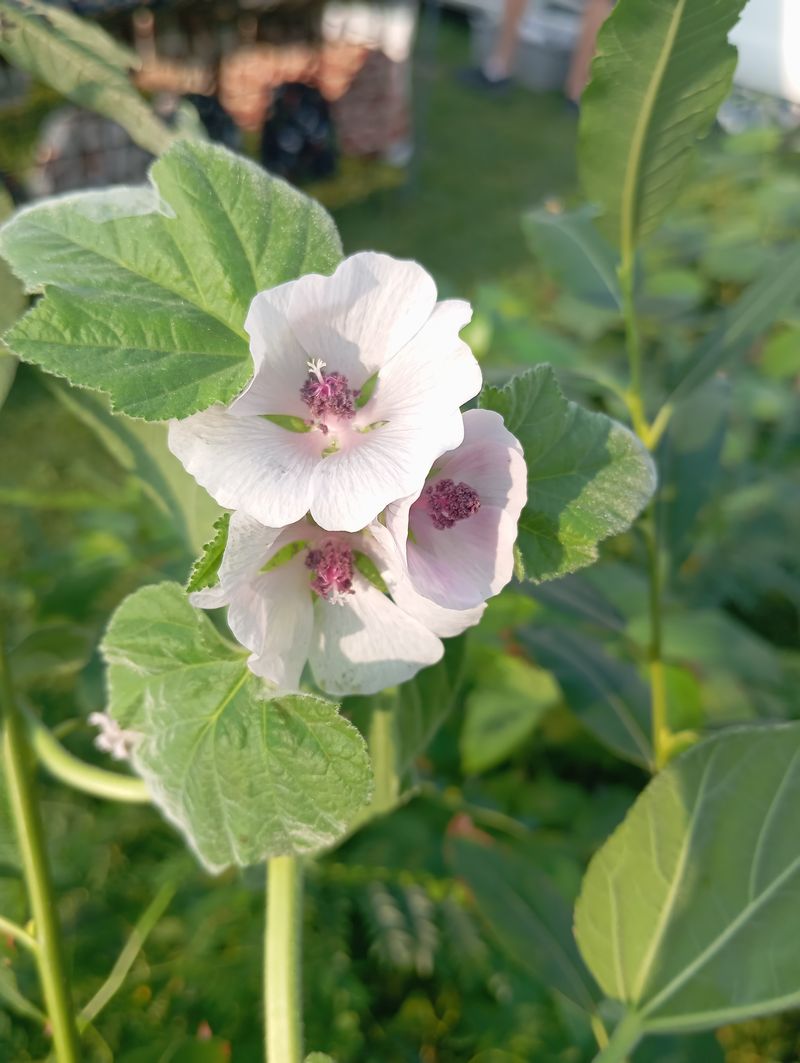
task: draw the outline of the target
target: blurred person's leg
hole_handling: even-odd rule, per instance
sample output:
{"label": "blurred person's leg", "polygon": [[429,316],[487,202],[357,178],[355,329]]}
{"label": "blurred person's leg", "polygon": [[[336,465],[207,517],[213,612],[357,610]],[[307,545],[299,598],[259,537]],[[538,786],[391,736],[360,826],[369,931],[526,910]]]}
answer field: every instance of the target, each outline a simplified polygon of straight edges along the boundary
{"label": "blurred person's leg", "polygon": [[461,72],[461,80],[473,87],[484,88],[493,88],[506,86],[510,81],[513,71],[518,41],[519,25],[529,0],[505,0],[499,33],[488,56],[480,66]]}
{"label": "blurred person's leg", "polygon": [[591,63],[595,53],[596,38],[601,27],[613,8],[614,0],[587,0],[584,12],[579,39],[571,60],[570,67],[565,84],[565,93],[568,99],[577,104],[588,81]]}
{"label": "blurred person's leg", "polygon": [[517,46],[519,25],[527,4],[527,0],[505,0],[503,18],[498,37],[492,50],[483,65],[483,72],[488,79],[494,81],[507,79],[512,75]]}

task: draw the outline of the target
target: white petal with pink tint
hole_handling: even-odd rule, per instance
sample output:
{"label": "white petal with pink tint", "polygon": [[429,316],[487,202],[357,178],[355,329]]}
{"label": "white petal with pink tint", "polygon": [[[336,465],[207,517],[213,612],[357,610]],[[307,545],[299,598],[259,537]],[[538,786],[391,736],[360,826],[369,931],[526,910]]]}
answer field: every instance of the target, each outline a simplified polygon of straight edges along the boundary
{"label": "white petal with pink tint", "polygon": [[354,387],[359,387],[418,333],[433,312],[436,301],[436,287],[430,275],[417,262],[400,260],[374,252],[362,252],[345,259],[330,278],[314,274],[304,276],[292,283],[292,294],[288,315],[294,334],[307,353],[307,358],[322,358],[330,368],[348,375]]}
{"label": "white petal with pink tint", "polygon": [[317,602],[313,645],[310,654],[310,665],[316,681],[323,690],[339,696],[351,693],[370,694],[408,680],[421,669],[437,662],[442,657],[443,647],[439,639],[414,618],[408,615],[362,576],[356,575],[355,592],[339,605],[324,601]]}
{"label": "white petal with pink tint", "polygon": [[319,460],[320,440],[311,433],[291,432],[259,417],[236,417],[217,405],[181,421],[171,421],[169,429],[169,447],[192,476],[225,508],[240,509],[265,525],[277,527],[293,523],[308,511],[312,496],[313,475]]}
{"label": "white petal with pink tint", "polygon": [[[319,687],[331,694],[370,693],[403,681],[442,656],[442,643],[422,621],[399,607],[352,566],[357,552],[368,555],[382,572],[386,569],[381,548],[368,530],[356,535],[339,533],[333,536],[305,519],[285,529],[266,528],[240,512],[231,517],[229,536],[219,572],[220,586],[191,594],[192,603],[209,609],[227,604],[229,628],[240,643],[252,652],[247,665],[279,690],[296,690],[307,659]],[[323,569],[318,555],[347,558],[347,569]],[[281,561],[283,548],[297,544],[295,555]],[[397,572],[402,568],[393,542],[389,540]],[[320,575],[325,571],[329,582],[320,588]],[[269,567],[276,557],[281,563]]]}
{"label": "white petal with pink tint", "polygon": [[[169,445],[187,469],[223,507],[242,511],[271,528],[291,523],[310,511],[322,528],[355,532],[368,524],[395,498],[418,493],[434,459],[459,445],[464,430],[459,407],[481,389],[481,374],[477,363],[458,333],[472,315],[467,303],[451,300],[436,304],[435,284],[422,266],[367,251],[344,261],[331,278],[310,274],[254,297],[245,325],[250,337],[255,376],[228,408],[217,406],[170,425]],[[372,393],[361,390],[371,380]]]}
{"label": "white petal with pink tint", "polygon": [[480,509],[446,527],[437,527],[432,518],[425,490],[388,506],[386,513],[386,523],[407,563],[408,572],[414,591],[446,609],[461,610],[473,608],[499,592],[513,575],[513,549],[517,533],[517,523],[527,495],[527,473],[520,444],[505,427],[500,416],[492,411],[472,410],[463,415],[464,439],[462,445],[436,460],[427,481],[433,488],[443,480],[466,485],[478,494]]}

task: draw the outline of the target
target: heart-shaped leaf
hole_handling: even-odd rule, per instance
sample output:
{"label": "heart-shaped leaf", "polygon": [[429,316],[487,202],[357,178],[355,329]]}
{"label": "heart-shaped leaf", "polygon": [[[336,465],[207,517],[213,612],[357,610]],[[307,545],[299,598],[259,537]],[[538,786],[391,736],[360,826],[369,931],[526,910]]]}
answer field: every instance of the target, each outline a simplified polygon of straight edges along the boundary
{"label": "heart-shaped leaf", "polygon": [[192,608],[179,585],[168,583],[141,589],[124,601],[111,620],[101,649],[108,664],[109,712],[120,726],[136,734],[132,765],[145,781],[155,804],[183,833],[205,866],[214,872],[230,864],[249,865],[277,855],[314,853],[339,839],[369,797],[372,777],[365,744],[357,730],[340,716],[334,703],[301,693],[271,698],[263,683],[248,670],[244,651],[223,639],[203,612]]}
{"label": "heart-shaped leaf", "polygon": [[512,379],[504,388],[484,387],[479,400],[481,406],[501,413],[508,428],[522,443],[528,471],[528,500],[520,518],[518,542],[527,577],[534,582],[555,578],[594,562],[598,557],[597,543],[628,528],[649,499],[655,488],[655,467],[644,448],[629,430],[604,414],[586,410],[563,397],[551,367],[542,364]]}
{"label": "heart-shaped leaf", "polygon": [[151,421],[179,417],[230,399],[244,386],[253,369],[243,325],[253,295],[310,271],[331,272],[342,255],[334,223],[319,205],[249,161],[220,147],[197,141],[179,141],[151,167],[151,186],[80,193],[43,202],[20,212],[0,230],[0,251],[30,291],[44,291],[45,297],[4,338],[15,354],[79,385],[110,393],[114,409]]}

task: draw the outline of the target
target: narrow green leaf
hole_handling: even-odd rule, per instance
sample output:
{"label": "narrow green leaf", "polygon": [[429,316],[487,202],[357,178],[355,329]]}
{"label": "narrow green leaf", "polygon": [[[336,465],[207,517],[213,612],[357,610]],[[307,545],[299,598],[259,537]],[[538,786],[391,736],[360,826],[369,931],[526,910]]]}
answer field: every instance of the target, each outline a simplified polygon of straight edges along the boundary
{"label": "narrow green leaf", "polygon": [[555,675],[563,692],[566,703],[596,738],[619,756],[645,767],[650,767],[652,760],[649,696],[647,687],[631,664],[613,658],[592,640],[566,628],[543,626],[532,628],[519,634],[520,639],[531,651],[536,661]]}
{"label": "narrow green leaf", "polygon": [[0,251],[30,291],[44,291],[44,297],[5,337],[15,354],[81,386],[109,392],[115,409],[150,421],[182,416],[232,398],[250,378],[252,364],[243,325],[253,295],[310,271],[331,272],[342,255],[334,224],[321,207],[253,163],[216,146],[196,141],[178,141],[151,167],[152,186],[80,193],[39,203],[18,213],[0,231]]}
{"label": "narrow green leaf", "polygon": [[595,1011],[599,997],[575,945],[572,930],[572,915],[569,904],[530,856],[496,845],[484,845],[456,838],[452,843],[452,862],[455,873],[465,880],[474,896],[479,912],[502,947],[519,965],[587,1011]]}
{"label": "narrow green leaf", "polygon": [[604,414],[588,411],[563,397],[551,367],[543,364],[514,378],[503,388],[485,386],[478,401],[482,407],[498,411],[523,446],[528,472],[528,499],[519,523],[519,546],[528,579],[537,582],[553,579],[596,561],[599,541],[626,530],[650,498],[655,487],[655,470],[649,455],[631,432]]}
{"label": "narrow green leaf", "polygon": [[136,54],[113,39],[95,23],[54,5],[33,0],[0,0],[0,14],[3,20],[3,31],[0,35],[0,54],[10,63],[25,70],[79,105],[107,116],[122,125],[139,145],[154,154],[160,154],[176,136],[155,114],[131,82],[130,73],[141,64]]}
{"label": "narrow green leaf", "polygon": [[202,554],[193,564],[187,584],[187,593],[210,587],[217,581],[217,576],[227,542],[230,518],[230,513],[224,512],[214,523],[215,534],[211,540],[205,544]]}
{"label": "narrow green leaf", "polygon": [[579,299],[604,308],[620,308],[621,300],[617,275],[618,256],[595,227],[597,208],[591,204],[574,211],[553,211],[545,207],[540,207],[526,214],[523,219],[523,227],[529,243],[545,269],[566,290]]}
{"label": "narrow green leaf", "polygon": [[767,269],[723,315],[720,323],[688,358],[678,371],[678,380],[668,400],[674,403],[686,397],[724,366],[743,356],[789,306],[795,303],[800,293],[800,245],[795,244],[778,255]]}
{"label": "narrow green leaf", "polygon": [[232,864],[250,865],[281,854],[311,854],[337,841],[368,800],[371,783],[369,760],[363,739],[330,702],[300,693],[271,697],[264,684],[248,670],[243,651],[222,638],[202,611],[193,609],[179,585],[169,583],[143,588],[126,599],[113,616],[101,648],[108,666],[109,712],[119,723],[139,736],[132,758],[133,767],[146,783],[155,804],[184,835],[204,865],[213,872]]}
{"label": "narrow green leaf", "polygon": [[581,100],[579,165],[588,198],[602,207],[601,226],[619,247],[633,249],[641,237],[654,229],[679,192],[697,140],[707,133],[731,85],[737,54],[727,38],[746,0],[621,0],[599,33],[591,80]]}
{"label": "narrow green leaf", "polygon": [[800,1005],[800,957],[796,945],[800,930],[800,846],[795,813],[800,804],[800,723],[732,728],[681,755],[648,785],[625,820],[591,862],[574,915],[580,951],[606,995],[625,1004],[642,1019],[645,1031],[670,1032],[701,1030]]}

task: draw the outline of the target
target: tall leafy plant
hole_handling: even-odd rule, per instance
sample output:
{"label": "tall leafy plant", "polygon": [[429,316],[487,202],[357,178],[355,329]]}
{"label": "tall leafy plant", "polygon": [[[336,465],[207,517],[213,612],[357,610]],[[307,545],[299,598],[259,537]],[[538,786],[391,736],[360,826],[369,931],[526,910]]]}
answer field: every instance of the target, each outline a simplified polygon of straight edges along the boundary
{"label": "tall leafy plant", "polygon": [[[5,776],[12,825],[34,920],[32,932],[4,917],[2,929],[31,951],[38,964],[48,1027],[60,1062],[79,1058],[81,1037],[121,982],[119,961],[94,999],[76,1012],[64,961],[32,764],[39,762],[65,783],[107,799],[152,802],[179,831],[207,870],[267,863],[264,972],[265,1050],[272,1063],[298,1063],[304,1054],[298,989],[302,864],[399,802],[410,767],[447,714],[460,679],[459,644],[454,641],[441,663],[397,689],[343,706],[308,688],[280,696],[248,668],[247,653],[193,608],[179,584],[164,583],[134,591],[114,613],[101,646],[107,668],[106,743],[124,753],[127,734],[137,735],[131,761],[137,778],[88,766],[66,751],[42,720],[22,707],[12,665],[3,650],[2,696]],[[37,204],[18,213],[0,230],[0,252],[37,303],[6,334],[15,355],[74,385],[100,393],[99,402],[53,387],[171,515],[175,515],[193,541],[179,483],[187,478],[164,452],[161,422],[230,402],[251,376],[245,319],[254,296],[306,274],[330,275],[342,257],[334,223],[317,204],[244,159],[197,140],[167,138],[123,77],[127,56],[98,31],[61,12],[54,19],[29,0],[7,0],[5,55],[48,79],[47,52],[57,51],[65,61],[50,79],[61,91],[126,123],[137,138],[159,154],[147,186],[82,193]],[[598,542],[627,528],[653,492],[653,463],[636,437],[605,414],[587,412],[564,398],[548,368],[540,367],[500,388],[483,389],[480,406],[501,414],[519,437],[528,468],[528,500],[522,516],[517,573],[538,583],[594,562]],[[190,577],[191,588],[207,588],[215,582],[228,533],[227,519],[222,514]],[[166,901],[159,895],[142,920],[150,926]],[[150,421],[156,434],[142,433],[141,421],[114,421],[114,416]],[[283,418],[278,427],[297,433],[297,418]],[[364,576],[384,593],[377,571]]]}

